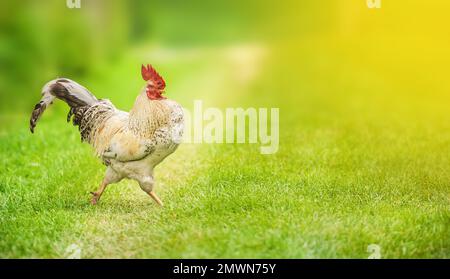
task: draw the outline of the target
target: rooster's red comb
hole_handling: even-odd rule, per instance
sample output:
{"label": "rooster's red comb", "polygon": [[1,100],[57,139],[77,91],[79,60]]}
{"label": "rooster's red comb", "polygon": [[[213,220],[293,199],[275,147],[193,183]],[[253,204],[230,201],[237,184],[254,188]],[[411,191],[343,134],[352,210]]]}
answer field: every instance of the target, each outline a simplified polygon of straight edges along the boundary
{"label": "rooster's red comb", "polygon": [[142,77],[145,81],[151,81],[155,84],[153,85],[160,90],[163,90],[165,87],[165,82],[164,80],[149,63],[147,66],[142,65],[141,71]]}

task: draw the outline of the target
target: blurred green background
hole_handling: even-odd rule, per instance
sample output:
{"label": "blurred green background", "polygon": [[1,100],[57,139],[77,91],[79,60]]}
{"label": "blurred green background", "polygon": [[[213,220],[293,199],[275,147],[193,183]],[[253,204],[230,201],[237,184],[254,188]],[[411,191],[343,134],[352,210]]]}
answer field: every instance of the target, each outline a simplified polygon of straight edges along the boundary
{"label": "blurred green background", "polygon": [[[450,61],[449,0],[382,0],[382,9],[369,9],[365,0],[241,1],[207,1],[81,0],[81,9],[68,9],[64,0],[3,0],[0,5],[0,148],[1,153],[0,196],[0,257],[67,257],[66,247],[73,243],[82,247],[82,257],[368,257],[367,245],[374,243],[381,247],[382,257],[450,257],[450,155],[450,82],[448,78]],[[88,203],[88,192],[96,188],[104,170],[87,145],[80,144],[77,131],[65,122],[66,105],[59,102],[46,111],[33,136],[28,131],[29,116],[44,84],[55,77],[68,77],[84,85],[100,98],[109,98],[118,107],[128,111],[143,84],[139,71],[142,63],[152,63],[167,81],[167,96],[192,109],[194,99],[202,99],[207,107],[280,107],[280,151],[275,155],[263,156],[256,145],[183,145],[156,170],[157,188],[167,207],[159,211],[133,182],[125,181],[108,189],[100,205],[94,209]]]}

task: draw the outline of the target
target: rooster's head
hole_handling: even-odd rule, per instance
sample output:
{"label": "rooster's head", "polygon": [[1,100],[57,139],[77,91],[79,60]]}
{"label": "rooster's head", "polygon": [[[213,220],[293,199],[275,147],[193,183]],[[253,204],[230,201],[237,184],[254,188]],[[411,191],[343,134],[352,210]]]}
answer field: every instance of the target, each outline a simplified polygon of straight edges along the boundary
{"label": "rooster's head", "polygon": [[152,66],[148,64],[147,66],[142,65],[141,71],[142,77],[147,83],[146,88],[146,92],[149,99],[154,100],[159,100],[164,99],[166,98],[161,95],[164,93],[165,83],[164,79],[160,76]]}

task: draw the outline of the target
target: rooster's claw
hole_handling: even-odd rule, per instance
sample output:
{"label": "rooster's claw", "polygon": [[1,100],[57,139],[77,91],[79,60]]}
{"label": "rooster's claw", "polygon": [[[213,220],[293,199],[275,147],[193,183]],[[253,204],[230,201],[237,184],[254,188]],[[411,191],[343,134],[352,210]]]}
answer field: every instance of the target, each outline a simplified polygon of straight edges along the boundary
{"label": "rooster's claw", "polygon": [[91,204],[94,205],[96,205],[98,202],[98,194],[94,192],[90,192],[93,196],[91,200]]}

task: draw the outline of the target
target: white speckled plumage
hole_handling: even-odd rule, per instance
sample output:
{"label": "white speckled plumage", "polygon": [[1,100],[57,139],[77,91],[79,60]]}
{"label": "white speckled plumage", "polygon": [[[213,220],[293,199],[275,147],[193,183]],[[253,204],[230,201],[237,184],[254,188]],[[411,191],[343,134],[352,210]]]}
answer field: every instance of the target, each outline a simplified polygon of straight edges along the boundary
{"label": "white speckled plumage", "polygon": [[93,203],[96,204],[107,184],[115,183],[125,178],[136,180],[144,191],[148,193],[159,203],[159,199],[152,193],[154,184],[153,170],[162,160],[175,151],[181,141],[183,130],[183,109],[177,102],[167,99],[153,100],[147,97],[145,88],[138,96],[133,107],[129,113],[119,110],[108,100],[98,100],[88,90],[77,83],[67,79],[58,79],[48,83],[44,86],[41,100],[35,107],[30,120],[30,128],[33,133],[38,119],[55,98],[63,100],[71,107],[68,117],[68,122],[73,114],[73,124],[78,125],[82,139],[92,145],[96,153],[107,166],[105,177],[99,190],[94,193]]}

